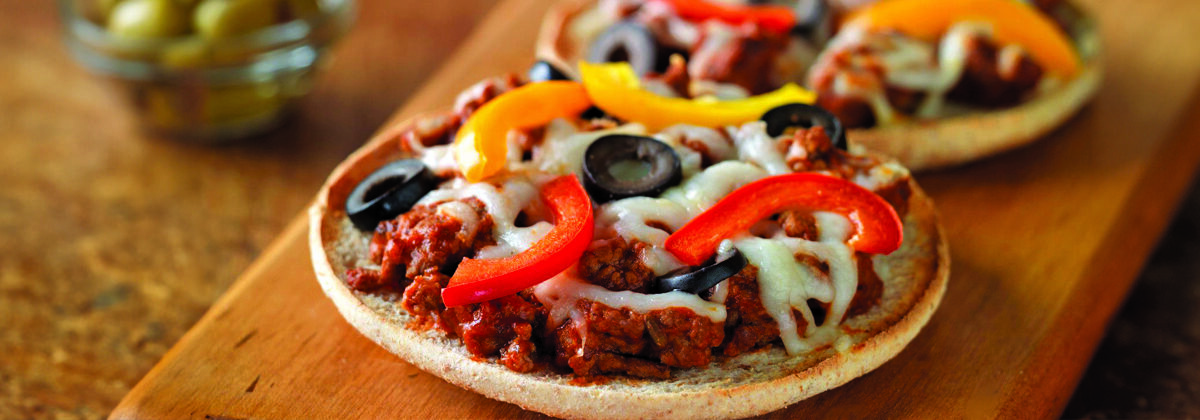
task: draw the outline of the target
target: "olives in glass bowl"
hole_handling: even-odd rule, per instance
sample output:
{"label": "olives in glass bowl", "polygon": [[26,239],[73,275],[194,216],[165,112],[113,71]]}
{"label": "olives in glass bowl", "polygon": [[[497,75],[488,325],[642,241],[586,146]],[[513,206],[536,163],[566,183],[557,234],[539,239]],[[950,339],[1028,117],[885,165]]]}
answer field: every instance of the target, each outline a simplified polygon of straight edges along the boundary
{"label": "olives in glass bowl", "polygon": [[244,138],[272,128],[282,120],[293,101],[309,92],[312,78],[330,46],[350,28],[354,13],[354,0],[59,0],[68,46],[75,57],[93,72],[112,79],[126,92],[146,128],[175,138],[211,142]]}

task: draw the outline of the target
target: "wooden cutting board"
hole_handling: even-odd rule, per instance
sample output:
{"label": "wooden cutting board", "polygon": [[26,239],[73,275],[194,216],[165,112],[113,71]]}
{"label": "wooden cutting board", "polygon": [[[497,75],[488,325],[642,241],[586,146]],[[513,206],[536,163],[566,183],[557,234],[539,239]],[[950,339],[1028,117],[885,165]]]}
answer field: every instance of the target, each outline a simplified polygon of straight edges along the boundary
{"label": "wooden cutting board", "polygon": [[[1102,23],[1106,79],[1096,100],[1063,128],[1033,146],[966,167],[917,177],[939,204],[953,254],[952,280],[939,313],[907,349],[875,372],[768,417],[789,418],[804,414],[832,418],[895,417],[1055,417],[1061,412],[1110,320],[1169,220],[1200,159],[1200,50],[1190,44],[1200,37],[1200,2],[1181,0],[1150,2],[1083,1]],[[286,231],[118,405],[112,418],[460,418],[537,417],[513,405],[492,401],[446,383],[407,364],[373,344],[345,323],[320,291],[310,268],[305,218],[299,215]],[[448,106],[457,92],[474,81],[504,71],[520,71],[529,65],[538,20],[551,0],[509,0],[501,3],[462,48],[394,119]]]}

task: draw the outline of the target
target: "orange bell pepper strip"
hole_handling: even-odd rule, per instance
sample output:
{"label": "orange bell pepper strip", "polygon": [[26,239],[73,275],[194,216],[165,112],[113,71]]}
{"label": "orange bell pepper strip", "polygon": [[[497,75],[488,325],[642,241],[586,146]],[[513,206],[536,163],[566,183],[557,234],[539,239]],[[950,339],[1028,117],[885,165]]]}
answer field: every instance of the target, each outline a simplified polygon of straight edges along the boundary
{"label": "orange bell pepper strip", "polygon": [[1079,58],[1068,36],[1047,16],[1028,4],[1013,0],[885,0],[854,12],[846,21],[845,26],[862,25],[871,29],[890,29],[925,40],[936,40],[955,23],[966,21],[978,21],[992,24],[994,38],[1003,43],[1014,43],[1026,49],[1033,58],[1050,72],[1070,77],[1079,70]]}
{"label": "orange bell pepper strip", "polygon": [[665,249],[682,262],[693,266],[701,265],[715,253],[721,241],[746,231],[757,222],[781,210],[799,208],[840,213],[848,217],[856,228],[849,243],[856,251],[877,254],[887,254],[899,248],[903,238],[903,227],[895,210],[882,198],[870,191],[851,182],[831,176],[813,173],[793,173],[768,177],[745,185],[732,192],[668,237],[664,244]]}
{"label": "orange bell pepper strip", "polygon": [[591,199],[575,176],[567,175],[556,178],[541,188],[542,199],[553,214],[555,227],[526,251],[507,258],[482,260],[476,259],[463,259],[441,294],[445,306],[450,307],[481,302],[513,294],[546,280],[563,271],[579,260],[591,241],[593,233],[593,211]]}
{"label": "orange bell pepper strip", "polygon": [[749,22],[776,33],[788,33],[796,25],[796,19],[791,9],[783,6],[769,5],[743,5],[718,3],[702,0],[651,0],[656,2],[670,5],[681,18],[694,21],[701,21],[709,19],[715,19],[733,25],[739,25]]}
{"label": "orange bell pepper strip", "polygon": [[505,93],[484,104],[470,116],[457,133],[454,148],[455,159],[464,177],[470,182],[478,182],[498,172],[505,167],[507,158],[507,135],[509,130],[533,127],[546,124],[553,119],[578,115],[591,106],[587,93],[579,83],[571,81],[545,81],[525,85]]}
{"label": "orange bell pepper strip", "polygon": [[775,107],[790,103],[814,103],[816,94],[790,83],[775,91],[743,99],[722,101],[716,100],[675,98],[663,97],[642,89],[638,78],[628,63],[616,63],[594,64],[580,61],[579,68],[583,85],[594,103],[607,113],[627,121],[641,123],[651,131],[656,131],[675,124],[686,124],[710,127],[736,125],[759,119],[763,113]]}

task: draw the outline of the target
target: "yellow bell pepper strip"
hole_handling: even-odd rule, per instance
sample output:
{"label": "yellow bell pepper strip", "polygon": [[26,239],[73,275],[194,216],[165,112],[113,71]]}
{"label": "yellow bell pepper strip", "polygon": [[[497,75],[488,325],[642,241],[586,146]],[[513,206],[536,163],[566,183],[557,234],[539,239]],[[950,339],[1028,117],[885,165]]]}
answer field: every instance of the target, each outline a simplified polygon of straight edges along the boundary
{"label": "yellow bell pepper strip", "polygon": [[928,41],[936,40],[955,23],[966,21],[977,21],[992,24],[994,39],[1003,43],[1020,45],[1040,64],[1050,72],[1069,77],[1079,70],[1079,58],[1068,36],[1048,17],[1029,4],[1013,0],[884,0],[853,13],[846,21],[846,26],[863,25],[870,29],[890,29]]}
{"label": "yellow bell pepper strip", "polygon": [[795,26],[796,20],[792,10],[788,7],[772,5],[743,5],[719,3],[703,0],[651,0],[660,3],[669,4],[681,18],[694,21],[701,21],[709,19],[715,19],[733,25],[740,25],[749,21],[769,31],[786,34]]}
{"label": "yellow bell pepper strip", "polygon": [[577,262],[589,245],[593,234],[593,214],[592,201],[577,178],[572,175],[557,177],[541,188],[542,199],[553,214],[555,227],[525,251],[510,257],[492,260],[464,259],[459,265],[441,295],[446,307],[482,302],[513,294],[553,277]]}
{"label": "yellow bell pepper strip", "polygon": [[792,173],[764,178],[741,187],[723,198],[710,208],[691,220],[665,240],[664,248],[685,264],[696,266],[701,265],[715,253],[721,241],[742,233],[761,220],[784,209],[797,208],[835,212],[847,216],[855,227],[855,233],[848,243],[857,251],[876,254],[888,254],[899,248],[903,239],[903,226],[893,207],[873,192],[846,180],[818,173]]}
{"label": "yellow bell pepper strip", "polygon": [[627,121],[641,123],[651,131],[656,131],[675,124],[686,124],[710,127],[735,125],[759,119],[763,113],[775,107],[790,103],[814,103],[816,94],[790,83],[772,92],[743,99],[722,101],[713,99],[692,99],[663,97],[642,89],[638,77],[628,63],[614,63],[594,64],[579,62],[579,67],[583,85],[594,104],[609,114]]}
{"label": "yellow bell pepper strip", "polygon": [[556,118],[576,116],[592,105],[585,90],[579,83],[571,81],[545,81],[525,85],[505,93],[484,104],[470,116],[457,133],[454,148],[456,162],[467,181],[478,182],[498,172],[505,167],[507,158],[507,135],[510,130],[528,128],[543,125]]}

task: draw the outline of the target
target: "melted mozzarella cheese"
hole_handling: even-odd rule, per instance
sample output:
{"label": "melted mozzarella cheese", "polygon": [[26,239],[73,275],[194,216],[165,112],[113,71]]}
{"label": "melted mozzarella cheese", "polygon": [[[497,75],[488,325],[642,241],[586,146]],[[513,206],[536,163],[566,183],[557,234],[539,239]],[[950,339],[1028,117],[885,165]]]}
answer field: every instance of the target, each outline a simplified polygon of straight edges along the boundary
{"label": "melted mozzarella cheese", "polygon": [[[805,342],[799,334],[797,321],[792,312],[794,308],[801,313],[805,321],[811,325],[813,321],[813,317],[806,304],[808,276],[795,261],[795,256],[783,245],[773,240],[755,237],[748,237],[735,241],[735,245],[751,264],[759,268],[758,279],[760,299],[766,311],[777,323],[782,341],[789,354],[796,354],[808,351],[816,347]],[[798,304],[792,304],[795,298]]]}
{"label": "melted mozzarella cheese", "polygon": [[694,78],[689,80],[688,89],[689,95],[694,98],[708,97],[717,100],[730,100],[743,99],[751,96],[750,92],[739,85],[732,83],[724,83],[708,80]]}
{"label": "melted mozzarella cheese", "polygon": [[727,312],[723,304],[706,301],[694,294],[678,291],[656,294],[645,294],[628,291],[611,291],[603,287],[579,280],[577,274],[571,269],[535,286],[533,292],[538,301],[550,308],[549,323],[553,326],[559,325],[568,317],[574,318],[578,317],[576,304],[579,300],[584,299],[600,303],[613,308],[625,308],[638,313],[646,313],[651,311],[672,308],[686,308],[715,322],[723,322],[726,318]]}
{"label": "melted mozzarella cheese", "polygon": [[538,188],[532,180],[521,177],[511,177],[500,188],[488,183],[467,183],[459,177],[442,188],[429,192],[417,204],[430,204],[446,201],[438,207],[438,211],[455,217],[466,222],[474,213],[464,205],[450,200],[459,200],[470,197],[478,198],[485,206],[493,221],[493,238],[497,244],[480,249],[477,257],[486,259],[508,257],[524,251],[554,228],[549,222],[539,222],[529,227],[517,227],[514,222],[522,210],[530,206],[538,196]]}
{"label": "melted mozzarella cheese", "polygon": [[[582,170],[584,154],[588,146],[601,137],[612,134],[621,134],[644,135],[645,131],[644,126],[635,123],[627,124],[611,129],[585,132],[580,132],[573,124],[562,119],[555,119],[546,126],[545,139],[539,151],[535,156],[533,164],[538,170],[555,174],[569,174],[582,175]],[[510,167],[518,163],[509,160]]]}
{"label": "melted mozzarella cheese", "polygon": [[916,115],[925,118],[937,117],[942,111],[946,95],[962,77],[968,53],[968,41],[973,37],[979,35],[990,36],[991,28],[990,24],[971,22],[961,22],[952,26],[942,38],[938,48],[937,77],[930,81],[926,86],[917,88],[925,91],[927,95],[924,101],[917,110]]}
{"label": "melted mozzarella cheese", "polygon": [[[725,279],[714,286],[710,296],[709,301],[723,304],[727,300],[729,289],[729,280]],[[720,242],[718,247],[716,261],[722,261],[731,257],[736,250],[732,241],[727,239]]]}
{"label": "melted mozzarella cheese", "polygon": [[439,145],[426,148],[422,147],[421,149],[413,148],[419,155],[423,163],[435,173],[445,173],[458,170],[457,162],[455,160],[451,145]]}
{"label": "melted mozzarella cheese", "polygon": [[713,67],[712,62],[718,60],[721,55],[731,47],[737,36],[736,29],[728,25],[715,20],[706,20],[703,25],[702,29],[704,36],[700,41],[700,45],[693,49],[687,65],[688,74],[693,79],[705,79],[706,70]]}
{"label": "melted mozzarella cheese", "polygon": [[462,222],[464,226],[469,228],[463,230],[473,230],[481,221],[479,215],[468,205],[461,201],[447,201],[437,206],[435,210],[438,213],[458,220]]}
{"label": "melted mozzarella cheese", "polygon": [[875,191],[909,177],[909,170],[896,162],[892,161],[873,167],[865,173],[857,173],[851,181],[858,185],[870,190]]}
{"label": "melted mozzarella cheese", "polygon": [[[992,25],[982,22],[963,21],[955,24],[948,29],[936,46],[893,32],[875,32],[860,26],[845,27],[831,42],[829,47],[817,60],[821,62],[848,51],[866,51],[866,53],[850,53],[852,71],[839,71],[834,77],[832,88],[835,95],[864,100],[872,109],[879,125],[888,125],[898,121],[898,114],[887,98],[886,86],[893,86],[926,94],[914,113],[919,117],[928,118],[943,115],[945,111],[945,96],[961,79],[968,53],[968,41],[975,36],[991,36]],[[1006,46],[1002,51],[1000,60],[1016,61],[1012,54],[1019,59],[1020,47],[1014,52]],[[870,69],[878,67],[883,69],[884,80],[877,80]]]}
{"label": "melted mozzarella cheese", "polygon": [[791,170],[787,164],[785,158],[778,148],[776,140],[766,133],[766,123],[759,121],[755,121],[736,128],[730,128],[735,131],[731,134],[737,144],[738,158],[743,161],[754,163],[771,175],[789,174]]}
{"label": "melted mozzarella cheese", "polygon": [[690,216],[694,217],[710,207],[734,190],[744,185],[767,176],[766,172],[754,165],[738,161],[723,161],[709,167],[675,187],[669,189],[663,193],[662,197],[675,203],[684,208]]}
{"label": "melted mozzarella cheese", "polygon": [[651,269],[656,275],[663,275],[684,265],[661,246],[670,233],[650,224],[662,224],[667,226],[673,231],[679,229],[691,218],[684,208],[667,199],[644,197],[632,197],[613,202],[601,208],[599,216],[599,223],[613,227],[616,233],[627,240],[636,240],[647,244],[640,256],[641,262]]}
{"label": "melted mozzarella cheese", "polygon": [[[840,214],[815,211],[814,215],[819,231],[818,241],[811,241],[779,235],[769,239],[750,236],[736,240],[733,245],[745,255],[749,262],[759,268],[758,280],[760,297],[767,312],[779,326],[781,339],[789,354],[800,354],[830,343],[839,335],[837,329],[852,300],[857,287],[857,267],[853,252],[845,243],[851,231],[851,222]],[[807,303],[811,298],[830,305],[830,309],[822,325],[817,325]],[[828,276],[796,260],[796,254],[810,255],[825,263],[829,268]],[[800,331],[794,313],[800,313],[807,327]]]}
{"label": "melted mozzarella cheese", "polygon": [[657,79],[648,79],[642,79],[641,88],[644,90],[653,93],[654,95],[666,98],[677,98],[679,95],[672,86],[661,80]]}
{"label": "melted mozzarella cheese", "polygon": [[1027,54],[1022,47],[1016,44],[1010,44],[1000,49],[997,55],[997,69],[1000,75],[1010,76],[1017,72],[1020,59]]}
{"label": "melted mozzarella cheese", "polygon": [[[714,161],[721,161],[735,158],[737,153],[732,143],[715,129],[684,124],[678,124],[666,128],[654,135],[655,138],[673,146],[681,155],[681,162],[684,166],[684,177],[690,176],[699,170],[703,156],[690,147],[679,147],[684,145],[685,140],[702,145],[708,157]],[[694,153],[695,161],[691,157]]]}
{"label": "melted mozzarella cheese", "polygon": [[676,125],[653,135],[653,138],[670,146],[674,149],[680,161],[682,177],[687,178],[700,171],[703,160],[703,156],[697,151],[683,144],[683,140],[687,135],[696,134],[689,131],[685,132],[677,127],[701,128],[699,127],[680,125]]}

